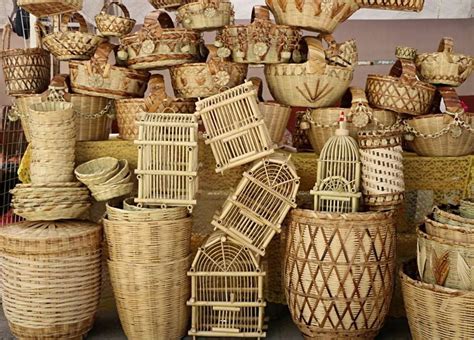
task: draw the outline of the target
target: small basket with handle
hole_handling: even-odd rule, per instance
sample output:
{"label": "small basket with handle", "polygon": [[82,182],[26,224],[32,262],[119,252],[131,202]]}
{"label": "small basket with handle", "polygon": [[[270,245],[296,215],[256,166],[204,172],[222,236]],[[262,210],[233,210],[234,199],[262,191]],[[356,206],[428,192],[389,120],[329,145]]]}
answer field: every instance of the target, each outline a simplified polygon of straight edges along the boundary
{"label": "small basket with handle", "polygon": [[[130,33],[133,29],[137,20],[130,18],[130,13],[125,5],[117,1],[113,1],[104,5],[104,6],[99,14],[95,16],[95,20],[97,27],[99,31],[102,36],[121,37]],[[116,6],[122,11],[123,15],[113,15],[108,13],[108,11],[112,6]]]}

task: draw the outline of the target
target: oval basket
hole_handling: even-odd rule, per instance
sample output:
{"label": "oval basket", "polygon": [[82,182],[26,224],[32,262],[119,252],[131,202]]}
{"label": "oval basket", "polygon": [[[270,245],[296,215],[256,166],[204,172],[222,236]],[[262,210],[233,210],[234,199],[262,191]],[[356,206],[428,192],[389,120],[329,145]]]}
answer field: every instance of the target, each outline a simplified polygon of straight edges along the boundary
{"label": "oval basket", "polygon": [[181,24],[184,28],[197,30],[200,31],[212,31],[233,23],[234,17],[234,12],[232,3],[227,0],[197,0],[199,1],[189,3],[182,6],[178,9],[176,19],[178,24]]}
{"label": "oval basket", "polygon": [[426,217],[424,222],[426,229],[427,234],[435,237],[444,239],[448,241],[460,242],[469,243],[474,243],[474,221],[471,227],[455,226],[450,224],[442,223],[436,221],[433,216]]}
{"label": "oval basket", "polygon": [[360,8],[383,9],[387,10],[410,11],[414,11],[418,12],[422,10],[424,5],[424,0],[354,0]]}
{"label": "oval basket", "polygon": [[23,0],[18,0],[18,6],[22,8],[37,17],[49,16],[72,12],[81,11],[83,4],[83,0]]}
{"label": "oval basket", "polygon": [[[95,16],[95,20],[97,28],[102,36],[106,36],[121,37],[130,33],[133,29],[135,25],[136,20],[130,18],[130,13],[125,5],[117,1],[113,1],[109,3],[106,3],[99,14]],[[108,14],[108,10],[113,6],[118,6],[123,13],[123,16],[114,15]]]}

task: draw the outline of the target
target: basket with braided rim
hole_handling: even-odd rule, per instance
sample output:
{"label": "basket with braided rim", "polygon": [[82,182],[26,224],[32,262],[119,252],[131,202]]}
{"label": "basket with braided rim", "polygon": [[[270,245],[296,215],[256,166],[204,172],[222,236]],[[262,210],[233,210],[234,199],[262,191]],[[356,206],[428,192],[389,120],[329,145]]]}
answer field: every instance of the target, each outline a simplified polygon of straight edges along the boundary
{"label": "basket with braided rim", "polygon": [[177,220],[182,219],[189,215],[186,207],[176,207],[160,208],[162,207],[145,208],[136,206],[133,198],[126,198],[123,203],[123,209],[109,204],[106,205],[108,219],[111,221],[142,222]]}
{"label": "basket with braided rim", "polygon": [[366,0],[354,0],[360,8],[381,9],[389,10],[408,11],[414,11],[418,12],[422,10],[424,5],[425,0]]}
{"label": "basket with braided rim", "polygon": [[216,30],[225,26],[233,23],[234,19],[234,12],[232,3],[227,0],[198,0],[179,7],[176,18],[178,24],[181,24],[184,28],[202,31]]}
{"label": "basket with braided rim", "polygon": [[433,215],[425,217],[424,224],[426,229],[426,233],[429,235],[449,241],[452,241],[464,243],[474,243],[474,220],[471,226],[462,226],[452,225],[448,223],[442,223],[435,220]]}
{"label": "basket with braided rim", "polygon": [[474,228],[474,223],[471,219],[463,217],[459,215],[454,212],[447,211],[439,207],[433,207],[433,217],[435,221],[445,224],[448,224],[453,226],[457,226],[465,228]]}
{"label": "basket with braided rim", "polygon": [[22,8],[37,17],[51,16],[65,13],[72,12],[81,11],[83,4],[83,0],[23,0],[18,0],[18,6]]}
{"label": "basket with braided rim", "polygon": [[[130,33],[133,29],[137,20],[130,18],[130,14],[128,10],[125,5],[117,1],[112,1],[104,5],[100,13],[95,16],[95,20],[97,28],[102,36],[106,36],[121,37]],[[112,6],[116,6],[120,8],[123,13],[123,16],[117,15],[112,15],[107,12]]]}

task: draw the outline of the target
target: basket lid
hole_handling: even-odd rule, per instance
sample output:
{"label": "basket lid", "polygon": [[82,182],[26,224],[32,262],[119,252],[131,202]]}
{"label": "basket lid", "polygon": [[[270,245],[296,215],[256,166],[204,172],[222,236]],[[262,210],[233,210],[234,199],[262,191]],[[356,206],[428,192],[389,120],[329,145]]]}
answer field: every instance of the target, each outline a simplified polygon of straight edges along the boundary
{"label": "basket lid", "polygon": [[2,250],[8,253],[18,253],[23,255],[32,254],[56,254],[85,249],[97,250],[101,247],[102,237],[102,226],[91,222],[81,221],[70,220],[66,221],[59,221],[37,222],[26,221],[12,224],[0,229],[0,246]]}

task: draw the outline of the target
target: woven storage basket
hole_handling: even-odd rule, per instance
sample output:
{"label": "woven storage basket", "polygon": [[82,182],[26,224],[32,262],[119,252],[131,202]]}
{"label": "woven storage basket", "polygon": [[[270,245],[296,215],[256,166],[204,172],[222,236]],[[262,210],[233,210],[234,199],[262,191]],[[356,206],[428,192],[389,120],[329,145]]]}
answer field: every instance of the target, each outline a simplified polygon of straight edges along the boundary
{"label": "woven storage basket", "polygon": [[197,1],[188,3],[182,6],[178,9],[176,18],[178,23],[181,24],[184,28],[197,30],[200,31],[206,31],[219,29],[234,22],[234,12],[232,3],[227,0],[199,0]]}
{"label": "woven storage basket", "polygon": [[218,54],[221,57],[225,57],[232,56],[233,62],[262,64],[289,62],[291,54],[296,47],[301,36],[300,32],[295,28],[288,26],[274,24],[270,19],[270,13],[268,8],[264,6],[254,6],[250,24],[244,25],[232,25],[226,26],[216,38],[215,44],[219,47]]}
{"label": "woven storage basket", "polygon": [[437,85],[461,86],[470,75],[474,66],[474,58],[470,56],[460,54],[456,54],[453,52],[454,42],[452,38],[443,38],[440,43],[438,51],[433,53],[425,53],[417,55],[415,62],[421,77],[426,82]]}
{"label": "woven storage basket", "polygon": [[471,220],[473,219],[465,218],[454,213],[443,210],[442,209],[438,207],[434,207],[433,210],[433,216],[434,220],[438,222],[455,226],[470,228],[474,228],[474,222]]}
{"label": "woven storage basket", "polygon": [[308,30],[326,33],[332,33],[339,23],[343,22],[355,12],[359,8],[354,0],[337,0],[321,1],[299,0],[277,1],[279,0],[265,0],[267,5],[273,13],[278,24],[300,27]]}
{"label": "woven storage basket", "polygon": [[459,210],[461,217],[469,219],[473,219],[473,224],[474,222],[474,198],[470,198],[470,199],[461,200]]}
{"label": "woven storage basket", "polygon": [[110,221],[140,222],[167,221],[181,220],[188,216],[188,210],[184,207],[156,208],[141,208],[135,205],[133,198],[124,199],[123,205],[123,209],[107,204],[107,216]]}
{"label": "woven storage basket", "polygon": [[244,64],[235,63],[227,60],[227,58],[223,58],[217,57],[215,46],[208,46],[209,52],[208,58],[206,62],[196,63],[188,63],[171,67],[170,73],[174,91],[178,97],[189,98],[205,98],[217,94],[223,90],[237,86],[244,82],[247,74],[248,66]]}
{"label": "woven storage basket", "polygon": [[83,4],[83,0],[61,0],[63,1],[55,0],[18,0],[18,6],[19,6],[33,15],[37,17],[42,17],[56,15],[71,12],[81,11]]}
{"label": "woven storage basket", "polygon": [[91,185],[100,184],[105,182],[109,179],[116,175],[119,170],[119,162],[116,158],[110,157],[104,157],[95,159],[82,164],[77,167],[74,172],[79,181],[87,185]]}
{"label": "woven storage basket", "polygon": [[[91,58],[100,44],[105,41],[105,39],[88,32],[88,26],[83,16],[77,12],[75,13],[62,15],[61,29],[57,32],[47,33],[43,25],[39,24],[43,31],[44,37],[42,38],[44,47],[48,50],[60,61],[79,60],[86,60]],[[69,30],[68,27],[69,20],[79,23],[79,30]]]}
{"label": "woven storage basket", "polygon": [[398,47],[396,53],[398,60],[391,70],[389,76],[375,75],[369,75],[367,81],[366,86],[367,98],[371,106],[406,114],[415,115],[426,114],[431,108],[435,92],[435,87],[427,83],[418,80],[416,74],[416,68],[413,59],[415,58],[416,50],[408,48],[402,48]]}
{"label": "woven storage basket", "polygon": [[12,29],[10,24],[4,25],[2,36],[2,49],[0,52],[0,59],[2,64],[6,90],[7,94],[11,96],[22,96],[26,94],[30,94],[41,93],[47,89],[50,79],[50,55],[47,51],[40,47],[23,49],[19,48],[10,48],[11,31]]}
{"label": "woven storage basket", "polygon": [[96,141],[109,139],[112,123],[114,117],[112,110],[113,102],[109,99],[102,97],[97,97],[73,94],[72,93],[70,100],[73,105],[77,120],[77,128],[76,137],[77,141]]}
{"label": "woven storage basket", "polygon": [[186,274],[191,258],[189,256],[176,261],[153,264],[137,264],[108,260],[108,266],[111,280],[121,324],[128,339],[132,340],[155,339],[179,339],[185,336],[189,318],[189,308],[185,305],[190,293],[190,281]]}
{"label": "woven storage basket", "polygon": [[11,331],[15,337],[22,339],[74,339],[86,334],[92,327],[100,298],[101,276],[101,249],[102,235],[101,226],[89,222],[67,221],[47,222],[23,222],[5,227],[0,231],[0,242],[2,246],[2,266],[3,308]]}
{"label": "woven storage basket", "polygon": [[[136,22],[134,19],[130,18],[130,14],[128,10],[125,5],[117,1],[113,1],[104,5],[100,13],[95,16],[95,20],[97,28],[102,36],[106,36],[121,37],[128,34],[132,31],[134,27]],[[112,6],[117,6],[122,12],[124,16],[108,14],[108,11]]]}
{"label": "woven storage basket", "polygon": [[410,11],[414,11],[418,12],[422,10],[424,5],[424,0],[381,0],[354,0],[360,8],[383,9],[389,10]]}
{"label": "woven storage basket", "polygon": [[288,304],[293,320],[303,334],[305,339],[335,339],[350,338],[373,339],[382,327],[390,306],[394,281],[396,233],[392,214],[379,212],[344,214],[316,213],[312,211],[296,209],[292,211],[287,241],[284,275]]}
{"label": "woven storage basket", "polygon": [[114,99],[118,99],[130,97],[143,97],[150,75],[148,72],[132,70],[124,67],[113,66],[108,63],[109,54],[114,50],[115,46],[107,42],[100,44],[91,60],[85,61],[71,61],[69,64],[72,90],[77,93]]}
{"label": "woven storage basket", "polygon": [[437,222],[432,215],[425,218],[424,224],[428,235],[443,239],[447,241],[451,241],[465,243],[474,243],[474,220],[472,226],[468,227],[451,225],[451,224]]}
{"label": "woven storage basket", "polygon": [[190,1],[186,0],[148,0],[148,1],[154,8],[159,9],[174,10]]}
{"label": "woven storage basket", "polygon": [[335,134],[338,124],[340,113],[343,112],[348,121],[347,126],[351,137],[357,138],[359,130],[392,129],[399,120],[396,113],[388,110],[372,109],[369,105],[364,91],[359,88],[351,87],[344,96],[342,102],[341,107],[335,108],[324,108],[308,110],[300,127],[305,131],[315,152],[319,155],[323,147],[329,138]]}
{"label": "woven storage basket", "polygon": [[228,338],[233,337],[243,337],[263,338],[267,335],[264,330],[264,313],[266,304],[263,297],[263,282],[265,273],[261,271],[259,257],[242,245],[229,239],[222,232],[213,232],[198,251],[188,273],[192,281],[191,297],[188,302],[192,309],[192,315],[191,328],[188,332],[189,336],[220,337]]}
{"label": "woven storage basket", "polygon": [[436,285],[424,283],[419,280],[416,268],[416,261],[414,260],[403,265],[399,272],[401,283],[404,302],[412,338],[415,340],[436,339],[470,339],[474,338],[474,322],[472,310],[474,309],[474,292],[468,291],[455,290]]}
{"label": "woven storage basket", "polygon": [[329,106],[341,98],[344,93],[348,88],[353,76],[353,68],[344,66],[330,65],[325,59],[325,52],[321,41],[314,37],[305,37],[304,39],[308,47],[308,61],[300,64],[293,63],[285,64],[265,65],[265,74],[271,94],[279,103],[290,106],[310,107],[315,108]]}
{"label": "woven storage basket", "polygon": [[126,36],[121,39],[122,49],[126,49],[128,67],[135,69],[143,69],[150,70],[164,68],[189,62],[197,61],[199,57],[199,45],[201,42],[201,36],[199,32],[180,28],[175,28],[172,19],[166,12],[160,10],[156,10],[146,15],[142,28],[137,32]]}

